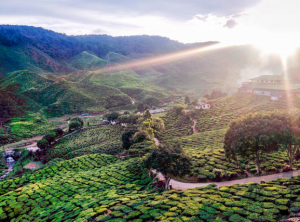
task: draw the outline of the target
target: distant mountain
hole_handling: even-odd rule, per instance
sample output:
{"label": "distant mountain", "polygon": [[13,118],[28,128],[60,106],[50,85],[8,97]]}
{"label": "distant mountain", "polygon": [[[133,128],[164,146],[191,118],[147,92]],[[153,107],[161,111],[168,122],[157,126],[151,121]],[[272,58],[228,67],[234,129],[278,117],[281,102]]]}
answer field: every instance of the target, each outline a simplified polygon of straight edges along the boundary
{"label": "distant mountain", "polygon": [[[27,69],[36,73],[47,74],[49,79],[51,75],[57,78],[68,76],[69,81],[74,77],[82,79],[87,76],[78,77],[78,73],[89,71],[105,72],[105,66],[117,66],[121,64],[164,55],[171,55],[189,50],[197,49],[217,43],[209,42],[189,44],[185,44],[162,37],[156,36],[138,36],[116,37],[104,35],[69,36],[40,28],[25,26],[0,25],[0,75],[5,75],[10,72]],[[263,74],[282,74],[283,69],[281,60],[279,56],[263,54],[262,50],[250,45],[226,47],[197,54],[188,54],[180,59],[161,64],[153,64],[124,68],[120,70],[111,71],[110,73],[126,75],[141,79],[141,80],[176,92],[187,93],[194,97],[200,97],[208,91],[215,88],[231,93],[236,91],[239,83],[245,79]]]}

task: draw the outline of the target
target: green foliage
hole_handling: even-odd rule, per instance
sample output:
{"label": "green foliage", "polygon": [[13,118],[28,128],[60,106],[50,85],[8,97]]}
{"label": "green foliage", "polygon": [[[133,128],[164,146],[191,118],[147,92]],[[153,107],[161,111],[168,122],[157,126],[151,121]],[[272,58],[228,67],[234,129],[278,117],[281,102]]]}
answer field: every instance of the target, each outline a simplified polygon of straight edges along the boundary
{"label": "green foliage", "polygon": [[52,131],[53,132],[51,132],[44,136],[44,137],[48,142],[49,143],[55,142],[54,141],[56,137],[56,133]]}
{"label": "green foliage", "polygon": [[[288,211],[295,212],[299,202],[295,199],[281,201],[286,198],[286,192],[295,193],[300,185],[300,178],[297,176],[290,179],[279,179],[262,184],[258,190],[253,189],[253,184],[223,186],[218,189],[215,185],[211,185],[183,191],[175,190],[158,192],[147,188],[152,181],[145,172],[141,171],[138,158],[118,159],[112,156],[103,154],[93,154],[66,160],[52,161],[40,169],[13,179],[0,181],[0,212],[1,220],[27,220],[32,221],[53,220],[58,218],[62,221],[73,221],[90,220],[103,221],[107,220],[116,221],[141,221],[145,220],[158,221],[223,221],[279,221]],[[280,200],[280,211],[273,201]]]}
{"label": "green foliage", "polygon": [[147,140],[151,140],[151,138],[148,133],[148,132],[144,130],[140,130],[134,134],[133,138],[132,138],[135,143],[143,142],[143,141]]}
{"label": "green foliage", "polygon": [[37,141],[37,147],[43,150],[44,149],[46,149],[49,145],[49,140],[48,142],[45,138],[41,138],[43,139]]}
{"label": "green foliage", "polygon": [[142,103],[138,103],[137,105],[137,109],[139,112],[143,112],[145,109],[144,104]]}
{"label": "green foliage", "polygon": [[158,172],[163,174],[166,182],[166,189],[168,186],[169,182],[172,177],[180,177],[184,176],[189,173],[190,169],[191,163],[190,159],[186,156],[181,147],[179,143],[174,146],[166,145],[160,145],[156,148],[148,155],[144,161],[144,167],[150,170],[155,170]]}
{"label": "green foliage", "polygon": [[185,107],[184,105],[180,104],[175,104],[173,107],[173,109],[176,114],[177,115],[181,115],[182,114]]}
{"label": "green foliage", "polygon": [[[260,171],[260,164],[264,161],[267,154],[276,149],[277,145],[276,141],[274,138],[273,131],[278,129],[276,126],[281,124],[280,119],[280,114],[277,112],[263,112],[259,113],[249,114],[239,119],[235,120],[231,122],[227,131],[225,135],[224,145],[224,149],[226,153],[226,157],[229,158],[236,159],[236,156],[239,155],[243,158],[250,159],[254,161],[257,167],[257,175]],[[272,125],[269,123],[273,123]]]}
{"label": "green foliage", "polygon": [[160,118],[164,121],[165,129],[160,132],[158,136],[159,139],[164,142],[169,142],[180,137],[186,136],[192,134],[192,129],[191,127],[193,123],[189,117],[190,116],[184,115],[180,115],[178,116],[174,111],[170,111],[163,117]]}
{"label": "green foliage", "polygon": [[109,121],[113,121],[117,120],[120,115],[120,113],[116,112],[113,112],[105,114],[103,118]]}
{"label": "green foliage", "polygon": [[86,129],[82,129],[75,133],[71,135],[61,139],[55,146],[48,150],[47,154],[44,158],[44,162],[48,162],[54,158],[60,158],[69,159],[74,157],[83,155],[91,153],[99,153],[118,154],[121,150],[122,145],[121,141],[122,129],[119,125],[109,126],[103,127],[95,127]]}
{"label": "green foliage", "polygon": [[127,128],[125,132],[122,135],[122,145],[123,149],[128,150],[132,144],[134,144],[133,138],[132,137],[136,134],[134,133],[138,132],[138,128],[136,127],[131,127]]}
{"label": "green foliage", "polygon": [[[52,76],[42,76],[26,70],[8,73],[2,80],[0,84],[0,91],[3,91],[3,95],[8,95],[4,98],[1,98],[4,112],[0,115],[7,117],[24,115],[29,111],[36,111],[43,106],[47,107],[46,111],[48,116],[61,116],[65,114],[79,113],[93,111],[103,111],[110,108],[132,105],[131,109],[135,109],[132,103],[132,98],[138,101],[142,101],[147,97],[152,97],[158,99],[163,99],[171,96],[167,91],[151,84],[147,84],[142,80],[121,74],[109,74],[93,72],[76,72],[59,79]],[[143,91],[137,94],[132,94],[125,89],[132,87],[139,88]],[[9,104],[15,104],[14,108],[9,106]]]}
{"label": "green foliage", "polygon": [[139,120],[140,117],[141,119],[142,115],[138,114],[127,114],[123,113],[125,114],[118,117],[119,124],[120,123],[134,124],[138,124]]}
{"label": "green foliage", "polygon": [[145,120],[152,120],[152,116],[149,110],[150,109],[147,109],[143,116]]}
{"label": "green foliage", "polygon": [[203,96],[209,100],[212,100],[227,96],[227,93],[223,92],[219,90],[211,90],[213,91],[209,94],[206,94]]}
{"label": "green foliage", "polygon": [[[300,141],[299,110],[282,111],[278,111],[249,114],[246,116],[231,122],[225,136],[224,148],[226,152],[227,157],[232,158],[236,158],[235,155],[237,154],[244,158],[245,157],[252,160],[256,163],[258,173],[261,164],[265,158],[266,154],[267,153],[273,150],[277,150],[279,146],[287,149],[287,156],[289,160],[290,167],[291,167]],[[268,168],[267,170],[271,170],[273,168]]]}
{"label": "green foliage", "polygon": [[189,97],[190,96],[186,95],[185,100],[185,104],[189,104],[191,102]]}
{"label": "green foliage", "polygon": [[7,128],[8,134],[0,134],[0,138],[2,136],[3,140],[0,141],[0,145],[1,143],[3,144],[10,143],[21,140],[25,138],[30,138],[39,135],[43,135],[47,134],[51,131],[57,129],[57,128],[60,124],[60,122],[51,122],[47,121],[47,120],[42,112],[41,112],[34,114],[30,114],[26,117],[24,118],[12,118],[7,121],[7,125],[4,126]]}
{"label": "green foliage", "polygon": [[84,70],[92,70],[101,68],[106,66],[106,60],[100,59],[100,58],[85,51],[83,51],[83,52],[76,56],[72,58],[71,62],[70,60],[70,65],[77,69]]}
{"label": "green foliage", "polygon": [[83,119],[78,117],[74,117],[76,118],[72,118],[70,121],[69,126],[69,132],[73,132],[71,131],[77,130],[83,127],[84,123]]}

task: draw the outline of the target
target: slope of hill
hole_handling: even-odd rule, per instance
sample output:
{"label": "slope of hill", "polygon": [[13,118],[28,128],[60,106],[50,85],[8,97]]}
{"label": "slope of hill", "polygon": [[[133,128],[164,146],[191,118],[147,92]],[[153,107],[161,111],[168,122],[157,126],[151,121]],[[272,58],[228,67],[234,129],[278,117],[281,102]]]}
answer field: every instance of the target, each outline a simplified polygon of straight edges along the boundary
{"label": "slope of hill", "polygon": [[[42,106],[46,108],[48,115],[53,116],[60,116],[66,114],[86,112],[97,111],[104,111],[107,109],[131,105],[133,110],[135,108],[134,101],[138,102],[142,102],[148,98],[165,99],[172,95],[164,89],[145,82],[139,78],[136,78],[125,74],[89,72],[83,72],[73,73],[60,79],[56,78],[51,80],[42,76],[27,70],[23,70],[10,73],[1,78],[0,88],[7,97],[1,97],[1,106],[3,107],[2,118],[14,117],[22,114],[25,115],[27,111],[35,111]],[[13,97],[14,101],[9,105]],[[20,106],[20,108],[16,105],[17,102]],[[30,105],[34,101],[34,105]]]}
{"label": "slope of hill", "polygon": [[[236,163],[230,163],[226,160],[223,145],[224,136],[229,123],[232,120],[250,113],[262,111],[271,111],[277,109],[282,110],[292,108],[300,108],[300,97],[282,98],[277,101],[272,101],[270,97],[251,94],[237,93],[231,96],[223,97],[215,100],[215,106],[207,110],[199,110],[193,111],[187,116],[179,116],[172,112],[168,113],[164,118],[166,130],[161,132],[159,139],[163,143],[175,144],[176,140],[180,141],[185,151],[193,160],[193,169],[191,173],[185,180],[196,182],[201,181],[214,180],[215,176],[214,169],[224,170],[223,180],[245,177],[245,166],[241,170]],[[262,170],[266,173],[280,172],[288,163],[285,152],[274,152],[267,157],[267,161],[262,165]],[[250,161],[247,169],[249,174],[256,173],[256,167],[254,163]],[[192,134],[191,129],[192,123],[189,118],[190,117],[197,122],[196,126],[198,133]]]}
{"label": "slope of hill", "polygon": [[30,91],[38,91],[42,90],[48,86],[53,83],[53,81],[46,79],[35,73],[31,72],[27,70],[23,70],[21,71],[16,71],[8,74],[1,79],[0,87],[4,90],[14,90],[15,92],[22,93]]}
{"label": "slope of hill", "polygon": [[5,119],[19,116],[25,116],[27,113],[27,111],[38,111],[41,107],[38,103],[27,97],[23,95],[9,91],[0,89],[0,111],[1,109],[0,115],[0,119]]}
{"label": "slope of hill", "polygon": [[80,70],[90,70],[99,69],[105,66],[107,62],[106,60],[101,59],[96,56],[85,51],[76,56],[71,59],[70,64],[73,67]]}
{"label": "slope of hill", "polygon": [[143,101],[149,97],[153,97],[159,99],[164,99],[170,97],[169,91],[161,87],[156,86],[150,83],[143,81],[143,79],[132,76],[127,73],[103,73],[95,71],[96,72],[78,73],[73,73],[66,76],[66,80],[73,81],[78,83],[82,86],[87,87],[85,88],[90,89],[90,86],[94,86],[94,88],[100,87],[98,92],[102,92],[103,96],[107,96],[108,100],[110,96],[114,96],[106,90],[101,90],[101,86],[102,87],[106,86],[107,90],[113,88],[117,90],[120,90],[120,94],[124,93],[133,99],[139,101]]}

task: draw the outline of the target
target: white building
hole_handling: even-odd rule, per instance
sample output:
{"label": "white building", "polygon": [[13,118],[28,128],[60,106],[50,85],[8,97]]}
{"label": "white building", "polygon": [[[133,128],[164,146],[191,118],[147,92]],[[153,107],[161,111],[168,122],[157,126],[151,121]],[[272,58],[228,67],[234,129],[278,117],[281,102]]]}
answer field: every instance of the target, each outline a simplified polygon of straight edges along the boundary
{"label": "white building", "polygon": [[211,105],[200,101],[199,100],[198,105],[195,106],[195,109],[210,109],[211,107]]}
{"label": "white building", "polygon": [[262,75],[262,76],[251,79],[249,80],[252,82],[243,82],[241,88],[239,88],[239,92],[246,93],[250,93],[258,95],[267,96],[271,98],[271,100],[277,100],[281,97],[286,95],[293,96],[299,96],[299,92],[300,92],[299,88],[299,83],[296,83],[291,80],[287,79],[282,76],[276,75]]}

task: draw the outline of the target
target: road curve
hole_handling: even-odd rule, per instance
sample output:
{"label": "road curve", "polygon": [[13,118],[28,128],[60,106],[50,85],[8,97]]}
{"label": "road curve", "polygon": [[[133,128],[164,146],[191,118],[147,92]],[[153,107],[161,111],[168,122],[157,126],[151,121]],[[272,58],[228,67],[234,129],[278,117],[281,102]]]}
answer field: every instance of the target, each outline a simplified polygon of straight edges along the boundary
{"label": "road curve", "polygon": [[[274,174],[270,175],[255,177],[246,178],[237,180],[227,181],[222,182],[202,183],[185,183],[181,182],[171,179],[170,184],[172,184],[172,188],[174,189],[183,190],[189,189],[206,186],[212,184],[216,184],[218,188],[219,187],[228,185],[239,184],[244,184],[253,182],[255,183],[259,183],[262,181],[268,182],[269,181],[278,179],[282,178],[286,178],[288,179],[294,176],[296,176],[300,175],[300,170],[296,170],[298,171],[292,171]],[[158,176],[160,179],[164,179],[163,175],[159,174]]]}

